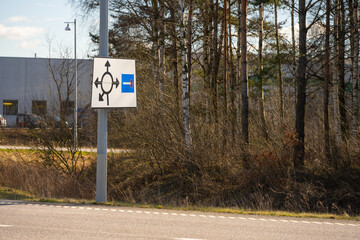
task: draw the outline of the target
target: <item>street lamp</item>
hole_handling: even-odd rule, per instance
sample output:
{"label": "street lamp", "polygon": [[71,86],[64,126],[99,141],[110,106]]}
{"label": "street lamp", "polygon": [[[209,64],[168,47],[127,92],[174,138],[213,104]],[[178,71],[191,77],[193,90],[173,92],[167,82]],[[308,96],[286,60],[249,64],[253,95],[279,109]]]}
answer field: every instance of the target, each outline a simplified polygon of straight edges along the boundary
{"label": "street lamp", "polygon": [[77,131],[77,112],[78,108],[77,97],[77,87],[78,83],[77,76],[77,65],[76,46],[76,20],[75,18],[73,22],[65,22],[67,25],[65,29],[65,31],[71,31],[70,24],[74,24],[74,49],[75,67],[75,90],[74,115],[74,148],[76,151],[77,145],[78,134]]}

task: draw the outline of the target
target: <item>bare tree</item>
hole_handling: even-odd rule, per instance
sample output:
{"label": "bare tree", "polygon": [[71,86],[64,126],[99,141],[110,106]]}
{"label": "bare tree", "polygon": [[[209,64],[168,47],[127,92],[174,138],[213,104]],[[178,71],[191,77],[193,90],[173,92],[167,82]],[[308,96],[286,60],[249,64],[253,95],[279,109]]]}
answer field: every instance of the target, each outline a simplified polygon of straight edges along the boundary
{"label": "bare tree", "polygon": [[264,95],[264,83],[263,62],[263,42],[264,22],[264,3],[260,3],[259,8],[259,30],[258,51],[258,68],[259,86],[260,96],[259,100],[260,110],[260,115],[262,126],[262,130],[265,138],[268,139],[268,135],[266,126],[265,115],[265,110],[264,106],[265,102]]}
{"label": "bare tree", "polygon": [[281,60],[280,49],[279,29],[278,22],[278,9],[277,11],[278,4],[278,0],[275,0],[274,3],[274,10],[275,30],[276,45],[277,61],[277,78],[279,82],[279,88],[280,112],[280,120],[281,124],[283,122],[284,114],[284,98],[283,94],[284,90],[283,91],[284,86],[282,72],[281,68],[282,64]]}
{"label": "bare tree", "polygon": [[186,150],[189,155],[191,148],[191,142],[190,119],[190,101],[189,82],[189,78],[188,63],[189,59],[187,59],[187,50],[185,24],[185,0],[179,0],[179,15],[181,16],[180,29],[180,47],[182,59],[182,80],[183,88],[182,86],[183,92],[183,113],[185,141]]}
{"label": "bare tree", "polygon": [[325,66],[324,93],[324,138],[325,142],[324,146],[324,150],[328,160],[331,158],[330,149],[330,137],[329,116],[329,94],[330,72],[330,12],[331,4],[330,0],[326,0],[326,17],[325,48]]}
{"label": "bare tree", "polygon": [[352,127],[353,131],[352,131],[354,135],[358,135],[360,133],[359,128],[359,73],[359,20],[359,1],[355,0],[352,7],[353,11],[353,28],[352,26],[353,31],[352,32],[354,41],[353,52],[353,61],[352,59],[353,71],[352,83],[353,89],[353,120]]}
{"label": "bare tree", "polygon": [[306,78],[307,56],[307,49],[306,45],[307,37],[306,16],[306,7],[305,0],[299,0],[299,58],[297,70],[296,74],[297,82],[297,91],[296,114],[296,122],[295,122],[297,137],[297,142],[294,147],[294,165],[295,173],[297,174],[303,171],[304,165],[305,145],[304,147],[305,133],[305,115],[306,93]]}
{"label": "bare tree", "polygon": [[241,115],[242,121],[241,120],[242,130],[242,138],[245,144],[249,143],[249,103],[248,96],[249,98],[248,87],[248,82],[247,49],[247,6],[248,0],[238,0],[241,4],[241,70],[242,92],[242,117]]}

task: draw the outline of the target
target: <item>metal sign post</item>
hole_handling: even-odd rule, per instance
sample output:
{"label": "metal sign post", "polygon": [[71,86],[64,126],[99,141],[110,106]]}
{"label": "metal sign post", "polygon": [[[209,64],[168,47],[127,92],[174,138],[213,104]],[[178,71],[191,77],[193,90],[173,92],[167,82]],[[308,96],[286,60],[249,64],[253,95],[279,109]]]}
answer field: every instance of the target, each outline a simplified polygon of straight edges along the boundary
{"label": "metal sign post", "polygon": [[101,0],[100,5],[100,57],[94,58],[93,65],[93,77],[92,86],[91,107],[97,109],[98,109],[98,122],[97,145],[96,198],[96,202],[107,202],[107,193],[107,113],[107,109],[118,108],[133,108],[137,107],[136,92],[136,83],[135,60],[129,59],[115,59],[107,57],[108,53],[108,0]]}
{"label": "metal sign post", "polygon": [[[97,145],[97,159],[96,182],[96,202],[107,202],[107,109],[98,109],[98,122]],[[100,0],[100,32],[99,55],[101,57],[108,57],[108,0]]]}

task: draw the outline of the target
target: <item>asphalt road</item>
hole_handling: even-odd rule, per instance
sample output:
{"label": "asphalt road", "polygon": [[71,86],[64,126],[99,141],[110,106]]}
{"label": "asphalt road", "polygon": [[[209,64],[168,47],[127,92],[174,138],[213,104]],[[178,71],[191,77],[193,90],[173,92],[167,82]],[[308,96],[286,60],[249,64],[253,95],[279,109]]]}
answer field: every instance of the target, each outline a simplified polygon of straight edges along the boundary
{"label": "asphalt road", "polygon": [[175,240],[246,239],[324,239],[328,240],[335,239],[360,239],[360,222],[348,221],[279,217],[258,216],[246,215],[209,213],[167,210],[101,206],[93,205],[68,205],[48,203],[37,203],[7,200],[0,200],[0,239],[113,239],[164,239]]}

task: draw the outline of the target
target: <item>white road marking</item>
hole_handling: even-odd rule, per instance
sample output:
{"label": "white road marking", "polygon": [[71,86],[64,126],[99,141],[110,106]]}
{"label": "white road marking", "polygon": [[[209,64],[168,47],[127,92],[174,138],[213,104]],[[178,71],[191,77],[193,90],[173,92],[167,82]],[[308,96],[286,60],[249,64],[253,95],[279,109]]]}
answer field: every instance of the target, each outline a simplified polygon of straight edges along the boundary
{"label": "white road marking", "polygon": [[351,226],[355,226],[356,227],[358,225],[352,224],[345,224]]}
{"label": "white road marking", "polygon": [[339,223],[335,223],[336,225],[345,226],[345,224]]}
{"label": "white road marking", "polygon": [[12,225],[4,225],[0,224],[0,227],[7,228],[8,227],[12,227]]}
{"label": "white road marking", "polygon": [[187,238],[176,238],[173,240],[204,240],[206,239],[201,239]]}
{"label": "white road marking", "polygon": [[[33,203],[20,202],[2,201],[0,204],[7,204],[20,205],[18,204],[30,206],[52,207],[70,209],[81,209],[94,210],[99,211],[99,210],[115,212],[119,211],[120,212],[126,212],[131,213],[135,212],[141,214],[151,214],[160,215],[158,214],[167,215],[178,216],[189,217],[187,216],[194,217],[210,218],[229,219],[251,220],[254,221],[258,220],[261,221],[283,222],[292,223],[297,223],[316,224],[321,225],[323,224],[330,225],[347,226],[360,227],[360,224],[343,223],[337,222],[332,223],[330,222],[305,221],[290,220],[280,219],[279,220],[275,219],[256,218],[250,217],[244,218],[246,217],[235,217],[231,216],[227,217],[223,216],[205,215],[201,214],[201,215],[194,214],[176,213],[174,212],[170,213],[166,212],[146,211],[141,211],[139,210],[135,211],[131,210],[113,209],[108,209],[104,208],[104,209],[88,207],[86,209],[85,207],[60,205],[49,204]],[[200,239],[184,238],[175,238],[181,240],[181,239],[186,240],[198,240]],[[12,225],[1,225],[0,223],[0,227],[12,227]]]}

